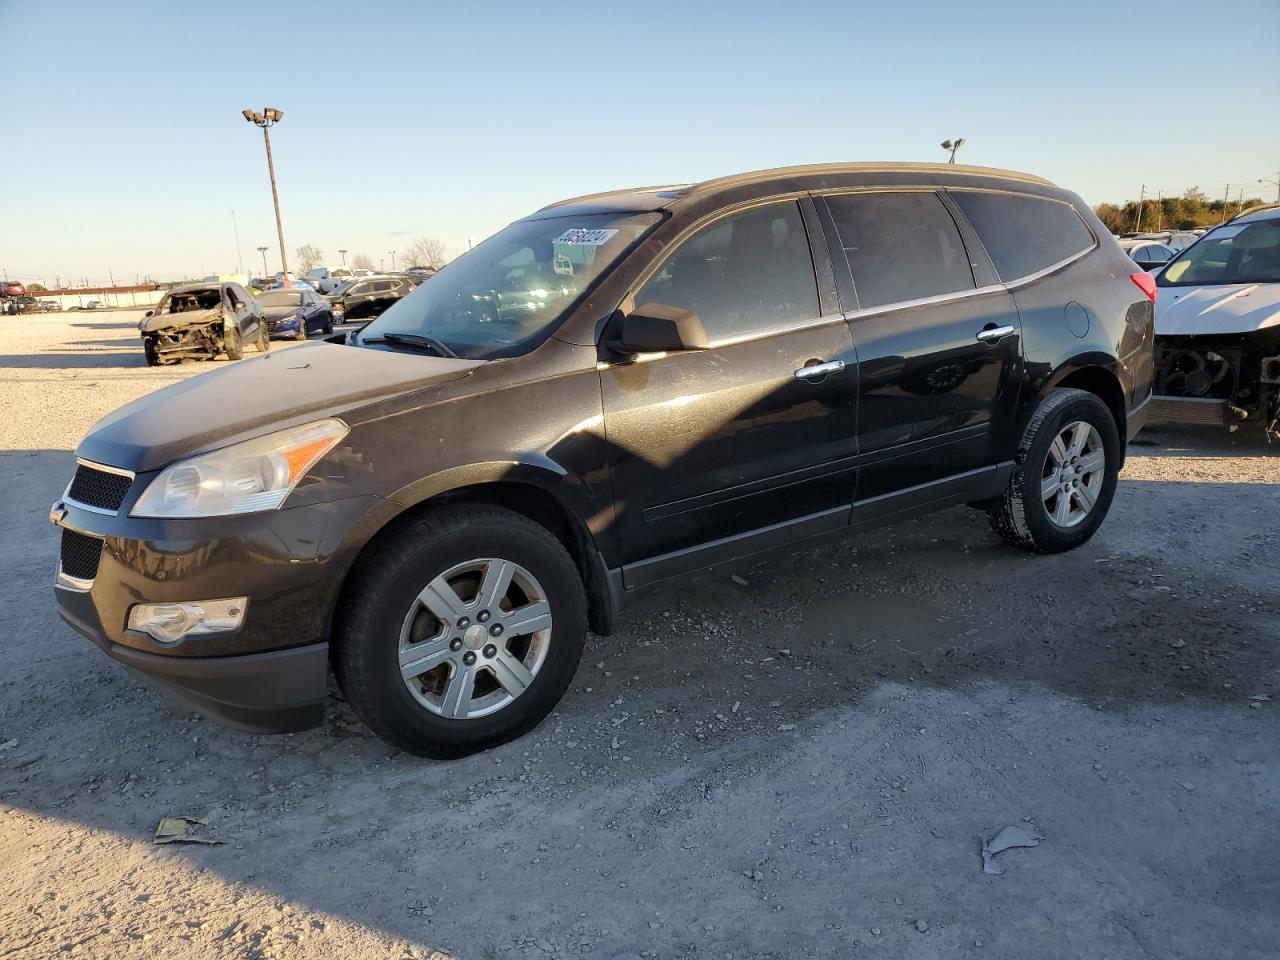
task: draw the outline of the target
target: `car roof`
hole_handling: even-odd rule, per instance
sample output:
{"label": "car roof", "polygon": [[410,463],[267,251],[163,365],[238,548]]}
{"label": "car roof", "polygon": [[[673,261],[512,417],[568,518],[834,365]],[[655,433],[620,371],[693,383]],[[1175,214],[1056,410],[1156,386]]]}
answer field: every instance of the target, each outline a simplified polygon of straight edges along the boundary
{"label": "car roof", "polygon": [[218,283],[197,283],[180,285],[172,287],[166,291],[166,295],[177,293],[207,291],[217,290],[221,292],[223,288],[232,284],[229,282],[220,282]]}
{"label": "car roof", "polygon": [[1244,222],[1252,220],[1267,220],[1280,218],[1280,203],[1255,206],[1246,210],[1234,217],[1228,222]]}
{"label": "car roof", "polygon": [[562,200],[541,208],[533,218],[555,211],[555,215],[615,212],[652,212],[673,209],[681,204],[739,188],[801,181],[822,181],[824,185],[841,186],[845,180],[864,180],[870,175],[914,174],[963,182],[967,178],[1010,181],[1054,187],[1051,181],[1034,175],[1002,169],[957,164],[896,162],[864,162],[799,165],[767,169],[710,179],[702,182],[633,188],[601,192]]}

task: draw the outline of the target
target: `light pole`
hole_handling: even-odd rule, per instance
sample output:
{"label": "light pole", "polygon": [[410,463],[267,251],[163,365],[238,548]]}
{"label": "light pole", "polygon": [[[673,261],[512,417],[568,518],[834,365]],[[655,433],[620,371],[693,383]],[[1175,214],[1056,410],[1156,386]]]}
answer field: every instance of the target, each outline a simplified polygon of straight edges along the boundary
{"label": "light pole", "polygon": [[341,249],[337,252],[339,252],[342,258],[342,264],[345,268],[345,255],[348,251],[345,249]]}
{"label": "light pole", "polygon": [[1273,185],[1277,187],[1277,203],[1280,203],[1280,179],[1276,180],[1273,180],[1269,178],[1259,178],[1258,183],[1265,183]]}
{"label": "light pole", "polygon": [[392,272],[395,272],[396,268],[396,250],[391,250],[393,251],[388,251],[391,258],[392,266]]}
{"label": "light pole", "polygon": [[964,138],[956,138],[954,141],[948,140],[942,142],[941,147],[945,150],[949,151],[949,164],[955,164],[955,155],[959,148],[966,142]]}
{"label": "light pole", "polygon": [[269,248],[266,246],[258,246],[257,249],[262,256],[263,264],[263,278],[266,279],[267,273],[266,252]]}
{"label": "light pole", "polygon": [[242,114],[246,120],[259,126],[263,131],[276,219],[282,266],[282,282],[285,287],[291,286],[288,273],[286,251],[279,205],[277,188],[268,129],[283,118],[283,112],[275,108],[268,107],[261,113],[245,109]]}

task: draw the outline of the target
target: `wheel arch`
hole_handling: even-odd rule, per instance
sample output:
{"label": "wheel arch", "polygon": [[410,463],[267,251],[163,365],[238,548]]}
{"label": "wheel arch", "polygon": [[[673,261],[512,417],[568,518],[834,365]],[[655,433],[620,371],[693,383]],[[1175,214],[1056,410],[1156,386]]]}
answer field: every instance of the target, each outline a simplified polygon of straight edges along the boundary
{"label": "wheel arch", "polygon": [[1119,371],[1119,363],[1113,358],[1105,356],[1084,356],[1060,366],[1042,386],[1037,397],[1037,406],[1051,390],[1058,388],[1071,388],[1083,390],[1099,397],[1109,409],[1115,421],[1121,448],[1121,463],[1123,467],[1127,424],[1126,395]]}
{"label": "wheel arch", "polygon": [[604,558],[580,511],[574,509],[565,493],[555,491],[570,483],[565,472],[542,465],[509,462],[473,464],[452,469],[415,482],[388,499],[405,507],[385,521],[365,542],[344,574],[333,616],[345,607],[344,596],[362,559],[378,551],[381,542],[422,513],[445,504],[460,502],[483,503],[508,509],[542,526],[566,548],[578,568],[587,596],[591,632],[604,636],[614,633],[619,603],[612,592]]}

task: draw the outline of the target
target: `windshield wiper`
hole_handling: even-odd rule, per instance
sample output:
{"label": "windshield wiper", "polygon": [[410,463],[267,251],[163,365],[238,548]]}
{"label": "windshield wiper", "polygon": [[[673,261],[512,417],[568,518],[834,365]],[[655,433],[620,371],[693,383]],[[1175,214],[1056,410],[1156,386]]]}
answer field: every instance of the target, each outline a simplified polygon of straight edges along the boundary
{"label": "windshield wiper", "polygon": [[380,337],[368,339],[361,338],[360,342],[366,344],[384,342],[399,346],[407,346],[428,351],[446,358],[458,358],[457,354],[445,344],[436,338],[427,335],[407,333],[390,332],[384,334]]}

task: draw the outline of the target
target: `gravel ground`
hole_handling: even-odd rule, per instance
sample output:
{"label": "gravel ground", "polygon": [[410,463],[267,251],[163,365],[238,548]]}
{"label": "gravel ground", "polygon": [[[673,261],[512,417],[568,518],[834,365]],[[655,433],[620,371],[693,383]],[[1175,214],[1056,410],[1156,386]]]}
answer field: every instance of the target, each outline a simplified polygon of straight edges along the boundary
{"label": "gravel ground", "polygon": [[[0,957],[551,957],[1202,958],[1280,956],[1280,565],[1280,448],[1253,434],[1146,432],[1133,447],[1111,516],[1091,543],[1067,556],[1034,557],[1001,545],[978,514],[959,508],[826,549],[761,561],[659,592],[625,614],[618,636],[590,641],[579,677],[552,718],[523,740],[466,760],[436,764],[398,754],[370,736],[336,698],[324,728],[282,738],[250,737],[197,719],[128,675],[56,619],[51,586],[57,543],[45,513],[70,476],[73,447],[95,419],[130,399],[209,367],[145,368],[136,336],[136,312],[42,316],[0,321],[0,468],[9,488],[0,532]],[[223,846],[154,846],[151,837],[162,815],[206,815]],[[983,874],[980,843],[1011,824],[1044,838],[1038,847],[1003,853],[1004,875]]]}

